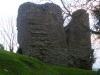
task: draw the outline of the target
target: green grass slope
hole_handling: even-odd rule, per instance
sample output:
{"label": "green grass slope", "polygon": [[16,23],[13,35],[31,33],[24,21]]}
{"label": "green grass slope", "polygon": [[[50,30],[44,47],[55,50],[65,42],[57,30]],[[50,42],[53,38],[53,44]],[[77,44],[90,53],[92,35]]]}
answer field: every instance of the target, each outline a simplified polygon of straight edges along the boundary
{"label": "green grass slope", "polygon": [[0,49],[0,75],[96,75],[96,72],[90,70],[86,70],[74,68],[69,68],[54,66],[48,66],[44,64],[40,61],[34,58],[33,58],[26,56],[13,53],[5,51]]}

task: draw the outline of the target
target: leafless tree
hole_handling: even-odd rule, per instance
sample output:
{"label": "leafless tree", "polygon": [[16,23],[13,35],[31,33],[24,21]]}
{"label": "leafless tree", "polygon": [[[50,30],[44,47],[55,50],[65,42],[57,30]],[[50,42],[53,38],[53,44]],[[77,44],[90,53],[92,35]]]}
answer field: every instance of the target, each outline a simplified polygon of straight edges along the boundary
{"label": "leafless tree", "polygon": [[4,17],[6,18],[2,18],[0,21],[0,28],[1,26],[0,30],[0,34],[1,38],[0,43],[1,41],[4,46],[6,50],[10,50],[10,52],[13,52],[14,48],[17,47],[17,36],[16,23],[16,19],[13,17]]}
{"label": "leafless tree", "polygon": [[[72,12],[74,12],[76,10],[80,9],[84,9],[88,11],[91,16],[95,16],[93,17],[92,18],[92,19],[94,23],[93,22],[90,28],[91,29],[87,29],[90,30],[92,36],[94,37],[95,35],[99,37],[100,37],[99,34],[100,36],[100,26],[99,22],[97,23],[98,20],[97,15],[95,11],[97,11],[97,7],[98,9],[100,6],[100,0],[62,0],[57,0],[57,2],[59,1],[60,3],[60,5],[62,9],[62,13],[65,21],[65,25],[69,24],[67,23],[70,22],[71,16],[72,16]],[[56,1],[54,2],[54,0],[37,0],[38,4],[39,2],[42,3],[44,1],[52,3],[57,3],[56,2]]]}

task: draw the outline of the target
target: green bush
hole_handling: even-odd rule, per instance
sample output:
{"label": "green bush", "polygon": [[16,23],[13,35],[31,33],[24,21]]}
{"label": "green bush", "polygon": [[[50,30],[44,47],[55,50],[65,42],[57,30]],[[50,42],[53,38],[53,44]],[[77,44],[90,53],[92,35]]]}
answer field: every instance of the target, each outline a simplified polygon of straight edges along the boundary
{"label": "green bush", "polygon": [[97,75],[100,75],[100,68],[97,73]]}

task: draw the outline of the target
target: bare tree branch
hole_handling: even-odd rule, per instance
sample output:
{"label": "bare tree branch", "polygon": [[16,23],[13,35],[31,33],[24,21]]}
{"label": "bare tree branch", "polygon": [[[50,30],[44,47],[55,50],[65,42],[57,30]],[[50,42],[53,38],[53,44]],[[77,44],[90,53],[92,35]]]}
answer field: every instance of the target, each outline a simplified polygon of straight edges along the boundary
{"label": "bare tree branch", "polygon": [[[2,31],[1,31],[1,35],[3,37],[2,40],[4,40],[8,47],[8,46],[10,51],[13,52],[15,43],[17,45],[17,40],[16,39],[17,38],[17,34],[15,29],[16,25],[13,20],[14,20],[14,18],[13,17],[8,17],[4,19],[0,22],[0,25],[2,29]],[[17,22],[15,21],[15,22]],[[15,19],[16,20],[16,19]],[[7,49],[7,48],[6,49]]]}

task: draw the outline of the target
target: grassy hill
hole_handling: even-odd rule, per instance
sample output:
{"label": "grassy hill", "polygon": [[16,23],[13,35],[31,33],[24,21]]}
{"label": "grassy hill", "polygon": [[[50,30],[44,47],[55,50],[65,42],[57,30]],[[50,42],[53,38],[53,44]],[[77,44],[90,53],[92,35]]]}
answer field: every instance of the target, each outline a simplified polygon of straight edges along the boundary
{"label": "grassy hill", "polygon": [[86,70],[75,68],[57,67],[59,66],[48,66],[44,64],[40,61],[34,58],[33,58],[26,56],[13,53],[5,51],[0,49],[0,75],[96,75],[96,72],[90,70]]}

